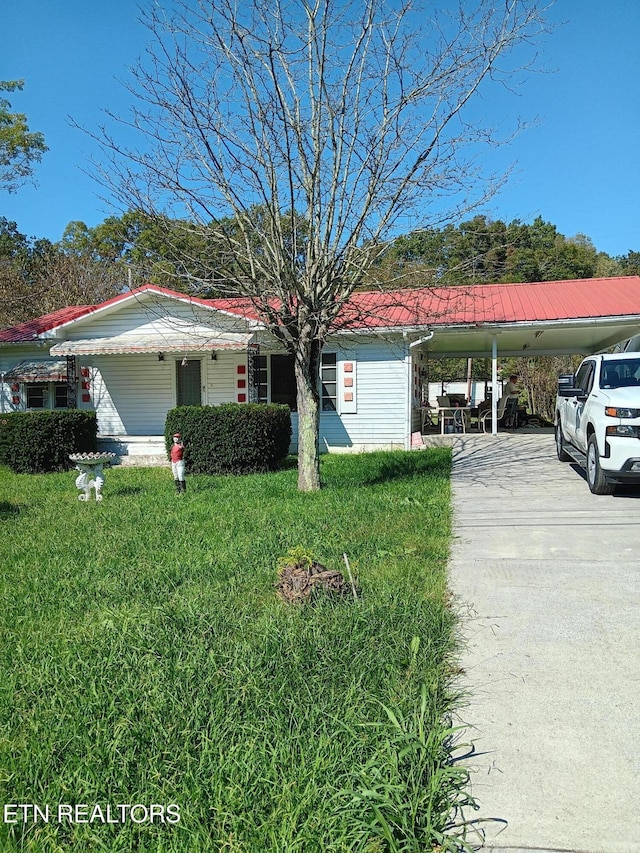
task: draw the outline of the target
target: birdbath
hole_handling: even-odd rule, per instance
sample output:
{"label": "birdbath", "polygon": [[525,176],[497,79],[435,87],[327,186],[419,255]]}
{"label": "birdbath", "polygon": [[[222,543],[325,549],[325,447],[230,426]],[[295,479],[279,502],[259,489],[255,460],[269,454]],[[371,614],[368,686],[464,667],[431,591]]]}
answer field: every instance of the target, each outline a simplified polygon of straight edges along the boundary
{"label": "birdbath", "polygon": [[76,479],[75,486],[83,492],[77,498],[81,501],[89,501],[91,489],[94,489],[96,501],[103,501],[101,492],[104,482],[103,465],[109,463],[116,458],[116,453],[97,453],[75,453],[69,455],[70,460],[76,464],[76,468],[80,473]]}

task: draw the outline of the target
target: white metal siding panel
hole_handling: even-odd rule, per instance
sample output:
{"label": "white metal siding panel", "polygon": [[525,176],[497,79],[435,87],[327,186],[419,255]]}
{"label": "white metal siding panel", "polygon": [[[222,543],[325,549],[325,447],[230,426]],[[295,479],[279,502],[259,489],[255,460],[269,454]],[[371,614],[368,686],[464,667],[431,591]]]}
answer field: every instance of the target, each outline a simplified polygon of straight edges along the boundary
{"label": "white metal siding panel", "polygon": [[[238,365],[247,365],[247,357],[243,354],[224,354],[218,354],[215,361],[207,360],[206,403],[210,405],[218,405],[224,403],[237,402],[237,381],[239,377],[237,370]],[[245,373],[242,377],[248,382],[248,377]],[[248,396],[248,387],[243,390]]]}
{"label": "white metal siding panel", "polygon": [[126,435],[126,430],[116,407],[116,403],[112,399],[99,368],[91,366],[90,371],[90,395],[97,417],[99,435]]}
{"label": "white metal siding panel", "polygon": [[[377,341],[341,351],[332,346],[326,349],[338,352],[338,359],[357,362],[357,414],[322,412],[320,418],[320,452],[334,451],[394,448],[405,448],[407,426],[406,422],[408,383],[407,368],[401,348],[382,341]],[[292,437],[291,452],[297,452],[297,413],[292,412]]]}
{"label": "white metal siding panel", "polygon": [[213,310],[209,311],[198,306],[194,306],[171,299],[159,298],[143,299],[125,303],[117,310],[107,313],[90,315],[86,318],[59,332],[59,339],[78,340],[86,338],[109,337],[138,329],[141,335],[161,333],[163,329],[179,331],[187,324],[201,324],[206,327],[211,327],[224,331],[247,331],[245,322]]}
{"label": "white metal siding panel", "polygon": [[122,355],[103,357],[94,356],[91,360],[92,373],[91,386],[92,401],[97,413],[99,433],[103,435],[163,435],[167,411],[175,405],[174,379],[173,375],[175,360],[166,358],[161,363],[156,356],[137,355],[133,356]]}
{"label": "white metal siding panel", "polygon": [[320,450],[397,447],[405,447],[407,427],[406,422],[408,383],[407,368],[399,347],[388,345],[383,341],[363,345],[339,355],[340,359],[357,361],[357,389],[358,395],[357,414],[322,413],[320,423]]}
{"label": "white metal siding panel", "polygon": [[28,360],[36,361],[40,361],[49,357],[48,351],[41,346],[23,345],[12,344],[3,347],[0,353],[0,372],[6,372],[22,361]]}

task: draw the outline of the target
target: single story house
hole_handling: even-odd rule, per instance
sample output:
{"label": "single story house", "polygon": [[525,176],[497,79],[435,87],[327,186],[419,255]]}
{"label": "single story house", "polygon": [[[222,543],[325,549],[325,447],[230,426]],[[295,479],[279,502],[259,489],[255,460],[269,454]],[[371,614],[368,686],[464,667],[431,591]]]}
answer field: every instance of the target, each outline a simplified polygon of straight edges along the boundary
{"label": "single story house", "polygon": [[[287,403],[292,409],[295,451],[295,388],[292,359],[265,329],[247,300],[197,298],[154,285],[145,285],[97,305],[68,307],[0,332],[0,410],[5,412],[75,407],[97,411],[100,446],[126,456],[164,453],[163,435],[166,412],[177,405],[257,401]],[[429,357],[492,357],[494,384],[497,388],[497,357],[595,352],[630,338],[640,330],[640,276],[600,279],[355,293],[324,347],[319,381],[322,395],[321,450],[336,451],[411,447],[411,435],[420,429],[424,382]]]}

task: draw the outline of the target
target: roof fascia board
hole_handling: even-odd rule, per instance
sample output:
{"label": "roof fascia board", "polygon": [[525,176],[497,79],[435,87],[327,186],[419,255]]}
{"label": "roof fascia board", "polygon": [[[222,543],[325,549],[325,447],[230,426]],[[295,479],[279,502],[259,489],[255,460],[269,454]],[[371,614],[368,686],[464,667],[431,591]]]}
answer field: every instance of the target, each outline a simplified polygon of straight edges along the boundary
{"label": "roof fascia board", "polygon": [[434,324],[433,328],[436,334],[440,332],[454,333],[467,333],[472,329],[479,331],[483,330],[489,333],[498,334],[502,332],[553,329],[565,327],[574,328],[596,325],[604,326],[609,325],[615,326],[624,325],[640,325],[640,315],[612,315],[604,317],[596,317],[527,321],[501,322],[492,323],[488,322],[474,322],[445,325]]}
{"label": "roof fascia board", "polygon": [[568,318],[545,320],[494,322],[475,322],[444,324],[440,324],[436,321],[426,324],[418,324],[395,326],[376,326],[353,328],[343,328],[331,331],[330,336],[347,335],[355,335],[421,333],[428,331],[453,333],[458,332],[467,332],[471,329],[484,330],[488,332],[497,334],[508,331],[524,331],[530,329],[570,327],[578,328],[587,325],[640,325],[640,314],[636,315],[609,315],[604,317]]}
{"label": "roof fascia board", "polygon": [[382,326],[378,326],[351,328],[343,328],[331,331],[329,336],[348,335],[360,336],[363,335],[369,335],[378,336],[382,334],[393,334],[402,335],[406,333],[412,333],[423,334],[425,331],[430,332],[433,328],[433,324],[419,324],[421,325]]}

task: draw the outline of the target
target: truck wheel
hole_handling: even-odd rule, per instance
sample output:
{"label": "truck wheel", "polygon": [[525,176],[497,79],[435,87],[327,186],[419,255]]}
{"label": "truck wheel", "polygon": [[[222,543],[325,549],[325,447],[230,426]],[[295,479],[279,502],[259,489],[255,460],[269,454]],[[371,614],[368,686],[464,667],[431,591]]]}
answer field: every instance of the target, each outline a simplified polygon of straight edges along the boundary
{"label": "truck wheel", "polygon": [[564,449],[564,439],[560,420],[558,420],[555,429],[555,441],[558,460],[562,462],[569,462],[572,458]]}
{"label": "truck wheel", "polygon": [[587,461],[586,470],[587,480],[591,493],[598,495],[607,495],[613,493],[615,485],[607,481],[602,472],[599,461],[599,452],[596,438],[593,433],[589,438],[587,450]]}

